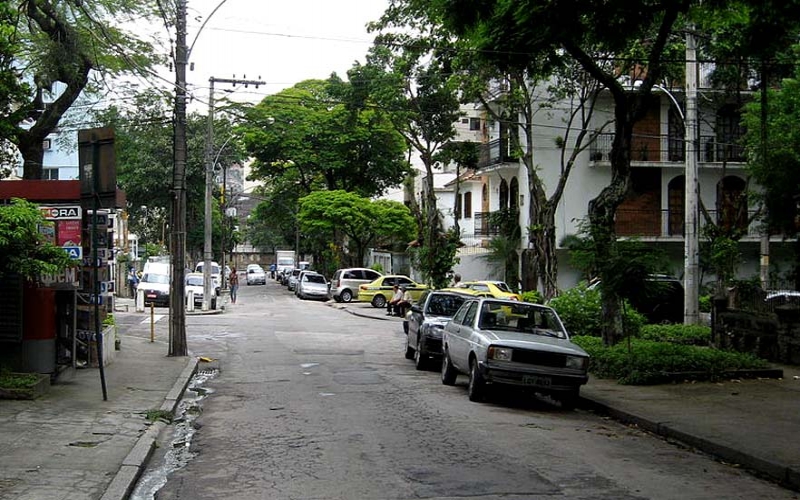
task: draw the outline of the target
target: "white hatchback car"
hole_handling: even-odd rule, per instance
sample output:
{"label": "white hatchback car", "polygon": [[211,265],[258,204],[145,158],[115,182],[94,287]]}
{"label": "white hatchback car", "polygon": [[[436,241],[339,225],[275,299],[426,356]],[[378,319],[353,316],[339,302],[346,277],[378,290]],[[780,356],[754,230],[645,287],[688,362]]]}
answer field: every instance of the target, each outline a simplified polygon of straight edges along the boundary
{"label": "white hatchback car", "polygon": [[255,264],[251,264],[247,266],[246,273],[246,285],[261,284],[266,284],[266,273],[263,268],[259,265]]}

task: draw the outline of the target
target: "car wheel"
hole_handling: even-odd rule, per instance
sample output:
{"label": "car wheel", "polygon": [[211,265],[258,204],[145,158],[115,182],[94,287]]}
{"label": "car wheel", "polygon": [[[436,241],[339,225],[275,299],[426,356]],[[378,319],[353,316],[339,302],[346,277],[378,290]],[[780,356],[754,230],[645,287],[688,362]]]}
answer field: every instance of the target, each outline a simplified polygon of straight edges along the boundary
{"label": "car wheel", "polygon": [[374,297],[371,302],[372,306],[378,308],[384,308],[386,305],[386,298],[382,295],[379,294],[375,296]]}
{"label": "car wheel", "polygon": [[456,380],[458,373],[454,366],[453,366],[449,357],[449,353],[445,350],[442,360],[441,378],[443,385],[455,385]]}
{"label": "car wheel", "polygon": [[478,402],[483,400],[485,393],[485,388],[486,384],[485,381],[480,373],[478,366],[479,366],[477,359],[473,359],[470,365],[468,392],[469,401]]}
{"label": "car wheel", "polygon": [[575,389],[558,394],[556,397],[559,401],[563,410],[572,410],[576,408],[578,404],[580,397],[580,388],[575,388]]}
{"label": "car wheel", "polygon": [[416,343],[416,347],[414,353],[415,368],[418,370],[426,370],[428,365],[427,353],[423,353],[421,348],[419,336],[418,335]]}
{"label": "car wheel", "polygon": [[348,303],[352,301],[353,297],[352,292],[348,289],[346,289],[341,292],[340,297],[340,301],[343,302]]}
{"label": "car wheel", "polygon": [[335,302],[340,303],[343,301],[341,297],[338,297],[334,296],[333,298]]}
{"label": "car wheel", "polygon": [[406,341],[405,355],[405,359],[411,360],[414,359],[415,355],[415,351],[414,350],[409,343],[408,338]]}

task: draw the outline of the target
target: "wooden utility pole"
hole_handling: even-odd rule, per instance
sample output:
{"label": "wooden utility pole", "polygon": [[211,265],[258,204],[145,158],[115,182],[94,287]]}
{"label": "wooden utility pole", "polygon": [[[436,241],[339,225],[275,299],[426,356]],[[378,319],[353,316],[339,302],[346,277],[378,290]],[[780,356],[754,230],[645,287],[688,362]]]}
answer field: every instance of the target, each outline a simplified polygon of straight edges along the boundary
{"label": "wooden utility pole", "polygon": [[169,356],[186,356],[188,352],[186,336],[186,322],[184,300],[185,291],[186,211],[186,74],[187,56],[186,33],[186,0],[177,0],[177,15],[176,24],[177,32],[175,58],[176,78],[174,132],[174,161],[171,220],[171,258],[170,325]]}

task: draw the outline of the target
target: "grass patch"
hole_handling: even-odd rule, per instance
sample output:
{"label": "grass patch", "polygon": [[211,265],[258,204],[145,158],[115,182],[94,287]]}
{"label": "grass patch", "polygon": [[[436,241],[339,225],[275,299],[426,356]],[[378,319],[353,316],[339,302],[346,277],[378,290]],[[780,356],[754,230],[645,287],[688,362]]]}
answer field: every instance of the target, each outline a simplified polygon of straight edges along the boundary
{"label": "grass patch", "polygon": [[30,388],[36,385],[40,380],[39,376],[35,374],[3,372],[0,375],[0,387],[10,389],[21,389]]}
{"label": "grass patch", "polygon": [[147,420],[154,422],[158,420],[166,421],[164,422],[168,423],[172,423],[174,416],[173,412],[165,410],[154,410],[148,410],[145,415]]}
{"label": "grass patch", "polygon": [[642,326],[638,338],[645,340],[660,342],[666,342],[678,344],[702,346],[706,346],[710,345],[711,337],[711,330],[710,326],[696,325],[670,324],[651,324]]}
{"label": "grass patch", "polygon": [[600,378],[616,379],[620,384],[641,385],[657,384],[673,381],[677,373],[704,373],[709,380],[720,380],[729,372],[747,369],[762,369],[768,366],[767,362],[750,354],[719,350],[707,347],[639,339],[631,339],[629,350],[628,342],[624,341],[612,347],[605,347],[599,337],[578,336],[571,339],[589,353],[591,357],[589,369],[591,373]]}

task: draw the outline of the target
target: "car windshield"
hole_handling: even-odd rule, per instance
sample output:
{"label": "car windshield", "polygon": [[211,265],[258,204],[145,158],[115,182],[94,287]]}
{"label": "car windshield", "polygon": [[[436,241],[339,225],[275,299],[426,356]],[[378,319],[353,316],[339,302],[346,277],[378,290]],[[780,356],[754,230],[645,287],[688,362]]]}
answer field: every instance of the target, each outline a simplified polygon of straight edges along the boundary
{"label": "car windshield", "polygon": [[456,312],[466,299],[466,297],[462,297],[455,295],[441,295],[435,294],[430,297],[426,305],[425,314],[432,315],[450,317],[454,316]]}
{"label": "car windshield", "polygon": [[168,275],[162,274],[145,273],[143,276],[142,281],[148,283],[169,284],[170,280]]}
{"label": "car windshield", "polygon": [[507,293],[511,293],[511,290],[505,282],[494,282],[493,284],[501,291]]}
{"label": "car windshield", "polygon": [[277,264],[281,266],[293,266],[295,261],[291,258],[279,258]]}
{"label": "car windshield", "polygon": [[201,277],[189,277],[185,280],[187,285],[198,286],[203,286],[203,278]]}
{"label": "car windshield", "polygon": [[489,301],[485,301],[480,311],[479,328],[503,331],[512,331],[559,338],[566,338],[566,334],[555,312],[551,309],[526,303],[512,304]]}
{"label": "car windshield", "polygon": [[326,282],[324,276],[320,275],[305,275],[304,279],[306,282],[317,283],[325,284]]}

